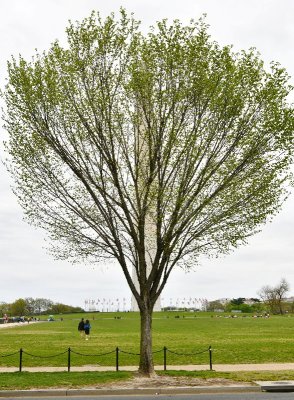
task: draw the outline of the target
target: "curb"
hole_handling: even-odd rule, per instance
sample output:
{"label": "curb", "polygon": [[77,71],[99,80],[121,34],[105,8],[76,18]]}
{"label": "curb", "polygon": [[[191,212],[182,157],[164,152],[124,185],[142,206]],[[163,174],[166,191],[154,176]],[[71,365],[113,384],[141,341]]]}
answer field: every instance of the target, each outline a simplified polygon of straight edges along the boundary
{"label": "curb", "polygon": [[132,395],[156,395],[189,394],[212,393],[256,393],[261,392],[261,388],[258,386],[234,386],[209,386],[187,387],[169,387],[151,388],[117,389],[63,389],[17,390],[0,390],[0,398],[15,397],[54,397],[73,397],[80,396],[119,395],[123,396]]}

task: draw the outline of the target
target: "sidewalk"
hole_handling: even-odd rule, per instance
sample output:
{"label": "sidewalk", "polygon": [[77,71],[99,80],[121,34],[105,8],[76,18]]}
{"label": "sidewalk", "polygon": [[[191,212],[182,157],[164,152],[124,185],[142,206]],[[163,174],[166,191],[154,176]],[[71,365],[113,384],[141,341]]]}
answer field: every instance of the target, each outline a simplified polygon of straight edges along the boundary
{"label": "sidewalk", "polygon": [[[269,363],[265,364],[213,364],[213,371],[220,372],[265,371],[275,371],[294,370],[294,363]],[[101,366],[85,365],[87,366],[70,367],[70,372],[78,372],[95,371],[99,372],[108,371],[116,371],[115,367],[111,366]],[[166,370],[171,370],[200,371],[209,370],[209,365],[168,365]],[[22,371],[25,372],[67,372],[67,367],[27,367],[23,366]],[[120,366],[119,371],[138,371],[138,366]],[[15,367],[0,367],[0,372],[17,372],[19,368]],[[155,366],[155,370],[160,371],[164,370],[162,365],[160,366]]]}

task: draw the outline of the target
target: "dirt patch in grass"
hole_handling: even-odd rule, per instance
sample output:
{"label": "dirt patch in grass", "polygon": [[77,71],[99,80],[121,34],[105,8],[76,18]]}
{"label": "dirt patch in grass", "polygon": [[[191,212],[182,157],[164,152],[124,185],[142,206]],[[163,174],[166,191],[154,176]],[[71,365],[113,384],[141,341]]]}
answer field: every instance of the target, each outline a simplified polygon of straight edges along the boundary
{"label": "dirt patch in grass", "polygon": [[96,388],[123,389],[127,389],[150,388],[173,387],[184,387],[207,386],[228,386],[232,385],[236,386],[240,385],[245,386],[252,386],[252,383],[246,382],[238,383],[234,380],[219,378],[210,378],[206,379],[187,377],[180,377],[162,376],[158,375],[154,377],[150,378],[146,378],[139,375],[135,375],[134,377],[128,380],[106,384],[97,385]]}

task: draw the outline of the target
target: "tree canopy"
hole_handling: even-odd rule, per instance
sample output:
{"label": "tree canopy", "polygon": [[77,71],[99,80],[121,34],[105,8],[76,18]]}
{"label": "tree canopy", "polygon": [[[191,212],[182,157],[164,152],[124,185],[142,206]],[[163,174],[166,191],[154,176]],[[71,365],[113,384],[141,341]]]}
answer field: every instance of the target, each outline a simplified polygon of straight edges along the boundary
{"label": "tree canopy", "polygon": [[[7,108],[5,118],[10,138],[7,147],[10,157],[10,169],[16,182],[15,191],[30,223],[47,230],[53,243],[55,256],[80,262],[116,259],[122,269],[145,322],[175,265],[190,268],[197,263],[201,255],[216,255],[227,252],[243,243],[277,212],[287,194],[286,185],[293,153],[293,109],[287,103],[287,96],[291,89],[286,71],[274,62],[267,71],[255,49],[234,53],[230,46],[221,47],[209,37],[208,27],[202,19],[184,27],[178,20],[170,24],[164,19],[145,35],[140,32],[138,22],[121,9],[120,20],[111,15],[104,20],[96,12],[80,23],[71,23],[67,29],[68,44],[64,48],[56,41],[47,52],[36,54],[30,62],[21,57],[8,63],[9,79],[5,94]],[[133,267],[140,285],[136,289],[130,271]],[[153,369],[146,362],[141,361],[141,370]]]}
{"label": "tree canopy", "polygon": [[290,289],[290,285],[288,281],[283,277],[280,282],[274,287],[268,285],[264,286],[260,289],[259,294],[262,299],[268,306],[271,312],[275,314],[283,314],[285,311],[285,304],[283,303],[286,297],[286,296]]}

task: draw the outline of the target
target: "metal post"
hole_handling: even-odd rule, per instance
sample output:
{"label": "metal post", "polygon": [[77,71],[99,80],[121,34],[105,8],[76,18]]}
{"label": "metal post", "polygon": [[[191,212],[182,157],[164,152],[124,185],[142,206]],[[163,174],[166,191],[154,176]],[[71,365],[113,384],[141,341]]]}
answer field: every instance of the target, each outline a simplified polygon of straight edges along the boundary
{"label": "metal post", "polygon": [[212,371],[212,349],[210,345],[209,347],[209,357],[210,371]]}
{"label": "metal post", "polygon": [[120,348],[116,347],[116,371],[119,371],[119,349]]}
{"label": "metal post", "polygon": [[69,346],[68,351],[68,372],[70,372],[71,362],[71,350]]}
{"label": "metal post", "polygon": [[21,347],[20,351],[19,366],[19,372],[22,372],[22,360],[23,354],[23,350]]}
{"label": "metal post", "polygon": [[166,371],[166,367],[167,355],[167,349],[164,345],[163,351],[164,349],[164,371]]}

